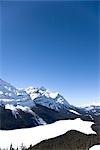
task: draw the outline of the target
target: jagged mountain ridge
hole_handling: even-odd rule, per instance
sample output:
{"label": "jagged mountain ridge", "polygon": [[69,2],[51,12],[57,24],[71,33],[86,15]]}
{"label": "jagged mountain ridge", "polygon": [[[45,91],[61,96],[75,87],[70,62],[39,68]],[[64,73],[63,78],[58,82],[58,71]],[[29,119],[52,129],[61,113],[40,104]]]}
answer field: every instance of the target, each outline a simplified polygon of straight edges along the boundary
{"label": "jagged mountain ridge", "polygon": [[[27,106],[29,105],[25,103],[27,102],[26,101],[30,102],[28,101],[31,100],[33,104],[34,102],[34,100],[38,99],[38,102],[36,103],[42,103],[42,105],[48,107],[52,107],[52,109],[56,109],[60,108],[59,104],[65,105],[67,107],[71,105],[60,95],[61,94],[50,92],[52,91],[46,90],[46,89],[42,87],[43,88],[36,88],[30,87],[26,89],[17,89],[13,86],[10,84],[6,82],[1,79],[0,80],[0,104],[4,104],[4,105],[8,104],[17,105],[23,105],[24,102],[26,107]],[[52,102],[54,106],[55,104],[54,108],[53,108],[52,104]],[[42,102],[41,100],[42,97]],[[48,100],[48,104],[47,102]],[[31,105],[30,106],[31,108]]]}
{"label": "jagged mountain ridge", "polygon": [[12,129],[28,127],[33,127],[38,125],[51,123],[56,121],[58,120],[67,119],[71,119],[80,118],[84,120],[88,120],[95,121],[98,116],[99,116],[100,108],[99,106],[94,106],[83,108],[81,108],[75,107],[71,105],[65,100],[63,96],[62,96],[58,93],[57,92],[55,93],[48,90],[43,87],[39,88],[36,88],[30,87],[26,89],[18,89],[13,86],[9,83],[0,79],[0,120],[1,124],[0,129]]}

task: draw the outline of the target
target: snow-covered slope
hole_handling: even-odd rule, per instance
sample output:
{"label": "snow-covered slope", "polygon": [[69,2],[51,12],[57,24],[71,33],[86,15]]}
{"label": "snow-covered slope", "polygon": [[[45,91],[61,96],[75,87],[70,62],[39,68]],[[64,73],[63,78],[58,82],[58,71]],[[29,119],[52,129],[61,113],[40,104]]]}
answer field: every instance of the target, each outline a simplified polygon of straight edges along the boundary
{"label": "snow-covered slope", "polygon": [[31,88],[27,88],[26,91],[30,96],[32,100],[35,100],[35,103],[45,106],[52,109],[57,110],[61,109],[63,107],[70,107],[70,105],[59,93],[55,92],[51,92],[51,91],[44,88],[45,87],[37,88],[29,87]]}
{"label": "snow-covered slope", "polygon": [[[49,125],[41,126],[28,129],[20,129],[9,131],[0,130],[0,146],[2,149],[5,148],[9,148],[11,143],[12,143],[13,147],[16,148],[21,146],[22,144],[28,147],[32,144],[34,145],[45,139],[47,139],[58,136],[65,133],[70,130],[75,130],[79,131],[83,133],[89,134],[93,133],[94,135],[95,133],[91,128],[91,126],[93,123],[87,121],[83,121],[80,119],[77,119],[73,120],[67,120],[59,121]],[[5,144],[6,142],[6,146]]]}
{"label": "snow-covered slope", "polygon": [[30,95],[25,92],[27,91],[20,89],[22,90],[17,89],[9,83],[6,82],[1,79],[0,80],[0,105],[4,105],[6,106],[7,104],[11,105],[11,107],[8,108],[11,108],[12,106],[13,104],[14,106],[18,105],[32,107],[35,105],[34,101],[32,101]]}
{"label": "snow-covered slope", "polygon": [[1,79],[0,80],[0,99],[8,99],[8,100],[12,99],[16,100],[21,99],[25,100],[30,98],[30,94],[29,96],[25,91],[26,90],[19,90],[17,89],[9,83],[6,82]]}
{"label": "snow-covered slope", "polygon": [[100,145],[96,145],[92,147],[88,150],[100,150]]}

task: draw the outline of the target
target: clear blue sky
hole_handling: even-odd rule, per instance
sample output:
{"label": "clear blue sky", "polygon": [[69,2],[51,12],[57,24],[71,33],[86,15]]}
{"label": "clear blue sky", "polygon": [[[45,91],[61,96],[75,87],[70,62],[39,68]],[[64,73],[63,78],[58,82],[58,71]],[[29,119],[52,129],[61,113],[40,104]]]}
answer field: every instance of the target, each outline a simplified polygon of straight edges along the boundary
{"label": "clear blue sky", "polygon": [[99,16],[99,2],[94,1],[67,1],[59,2],[61,1],[37,2],[10,2],[4,1],[6,2],[0,2],[1,16],[0,30],[1,34],[1,50],[0,55],[1,69],[0,74],[1,78],[9,82],[18,87],[26,87],[32,85],[36,87],[43,86],[52,90],[60,92],[69,102],[73,104],[80,105],[91,103],[94,101],[98,101],[100,100],[98,80],[99,80]]}

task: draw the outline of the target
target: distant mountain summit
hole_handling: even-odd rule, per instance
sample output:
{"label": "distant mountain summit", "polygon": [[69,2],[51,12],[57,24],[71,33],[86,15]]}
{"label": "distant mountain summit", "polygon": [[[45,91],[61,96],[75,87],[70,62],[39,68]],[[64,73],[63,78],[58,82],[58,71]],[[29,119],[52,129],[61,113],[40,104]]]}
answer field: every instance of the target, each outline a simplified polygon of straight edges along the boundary
{"label": "distant mountain summit", "polygon": [[[43,87],[38,88],[30,87],[26,89],[18,89],[9,83],[1,79],[0,80],[0,120],[1,124],[0,125],[0,129],[14,129],[21,128],[32,127],[44,124],[46,124],[54,122],[58,120],[67,119],[73,119],[80,118],[84,120],[87,120],[95,122],[99,122],[98,119],[100,115],[100,106],[91,106],[82,108],[80,107],[76,107],[71,105],[66,101],[64,97],[57,92],[52,92],[49,90]],[[95,131],[95,126],[94,129]]]}

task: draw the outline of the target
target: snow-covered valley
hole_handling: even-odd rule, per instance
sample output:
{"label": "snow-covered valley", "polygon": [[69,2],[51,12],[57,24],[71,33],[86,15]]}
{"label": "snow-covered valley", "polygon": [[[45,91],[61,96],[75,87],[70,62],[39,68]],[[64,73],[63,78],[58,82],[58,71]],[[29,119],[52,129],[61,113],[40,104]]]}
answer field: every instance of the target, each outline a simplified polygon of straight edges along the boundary
{"label": "snow-covered valley", "polygon": [[92,147],[88,150],[100,150],[100,145],[96,145]]}
{"label": "snow-covered valley", "polygon": [[93,123],[87,121],[83,121],[80,119],[77,119],[73,120],[67,120],[59,121],[49,125],[44,125],[37,127],[25,129],[19,129],[6,131],[4,130],[0,130],[0,146],[2,149],[5,148],[9,148],[11,144],[12,144],[14,148],[20,148],[20,147],[22,144],[28,148],[31,144],[34,145],[38,143],[43,140],[58,136],[63,134],[70,130],[76,130],[86,134],[96,134],[91,128],[91,126]]}

